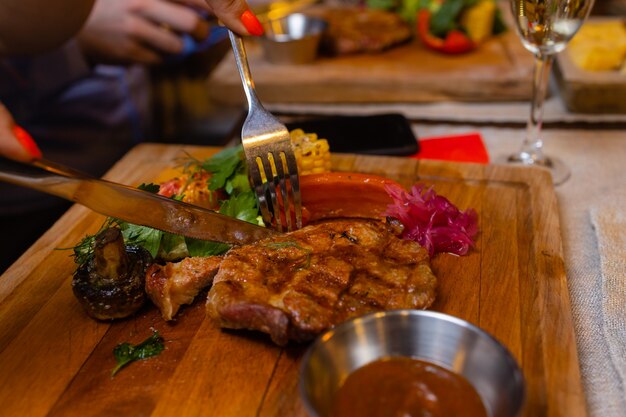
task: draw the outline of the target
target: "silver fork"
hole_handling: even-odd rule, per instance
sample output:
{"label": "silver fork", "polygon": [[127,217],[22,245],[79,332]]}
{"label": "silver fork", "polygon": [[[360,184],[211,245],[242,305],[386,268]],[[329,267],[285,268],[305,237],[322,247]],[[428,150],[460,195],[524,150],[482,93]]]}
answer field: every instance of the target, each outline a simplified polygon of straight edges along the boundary
{"label": "silver fork", "polygon": [[291,231],[302,227],[301,197],[299,188],[298,169],[288,130],[279,120],[265,109],[258,98],[251,75],[243,40],[239,35],[229,31],[229,35],[237,65],[248,103],[248,113],[242,128],[242,141],[249,172],[265,224],[274,226],[278,231]]}

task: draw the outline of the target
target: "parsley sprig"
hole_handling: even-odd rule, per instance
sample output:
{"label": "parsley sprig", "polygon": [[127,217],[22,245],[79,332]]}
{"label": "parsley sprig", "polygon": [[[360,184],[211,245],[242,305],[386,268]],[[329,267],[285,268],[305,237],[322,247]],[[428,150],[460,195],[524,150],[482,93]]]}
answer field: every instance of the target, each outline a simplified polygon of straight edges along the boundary
{"label": "parsley sprig", "polygon": [[163,339],[156,330],[153,330],[153,334],[138,345],[133,345],[127,342],[118,344],[113,350],[113,354],[116,360],[117,364],[113,370],[112,369],[111,377],[115,376],[122,368],[135,361],[140,360],[144,360],[151,357],[156,356],[162,352],[165,348]]}

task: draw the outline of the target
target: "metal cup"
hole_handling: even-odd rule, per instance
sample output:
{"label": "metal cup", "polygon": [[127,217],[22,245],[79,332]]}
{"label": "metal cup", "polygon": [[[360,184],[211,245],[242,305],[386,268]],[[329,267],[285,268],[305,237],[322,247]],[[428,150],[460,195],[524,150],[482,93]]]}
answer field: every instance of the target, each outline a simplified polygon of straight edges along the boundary
{"label": "metal cup", "polygon": [[436,364],[465,377],[478,392],[490,417],[515,417],[520,414],[524,401],[525,393],[523,375],[517,363],[507,349],[494,338],[479,328],[463,320],[437,312],[416,310],[397,310],[371,314],[345,322],[321,335],[308,350],[301,366],[300,390],[308,413],[314,417],[328,417],[331,413],[333,397],[351,372],[375,360],[387,357],[411,357]]}
{"label": "metal cup", "polygon": [[322,19],[310,16],[300,13],[294,13],[283,18],[269,21],[265,23],[265,34],[259,38],[266,58],[269,62],[279,64],[304,64],[313,61],[317,56],[319,45],[323,31],[327,28],[327,23]]}

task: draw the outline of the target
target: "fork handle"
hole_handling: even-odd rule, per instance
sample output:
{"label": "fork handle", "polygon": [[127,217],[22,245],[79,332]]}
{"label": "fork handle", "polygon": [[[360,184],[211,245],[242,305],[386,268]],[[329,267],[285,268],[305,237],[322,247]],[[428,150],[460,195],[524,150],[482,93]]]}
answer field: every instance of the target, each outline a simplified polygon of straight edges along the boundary
{"label": "fork handle", "polygon": [[237,65],[250,110],[251,110],[255,107],[262,107],[262,106],[256,94],[254,83],[251,74],[247,58],[247,54],[244,45],[243,38],[239,35],[229,30],[228,32]]}

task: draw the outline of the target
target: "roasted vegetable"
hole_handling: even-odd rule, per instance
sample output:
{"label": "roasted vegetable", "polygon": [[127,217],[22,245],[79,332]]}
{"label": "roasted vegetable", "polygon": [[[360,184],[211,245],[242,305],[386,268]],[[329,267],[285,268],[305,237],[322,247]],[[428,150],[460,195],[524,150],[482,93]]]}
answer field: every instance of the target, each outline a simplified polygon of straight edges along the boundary
{"label": "roasted vegetable", "polygon": [[96,236],[92,256],[80,265],[73,276],[72,287],[74,294],[89,316],[101,320],[109,320],[127,317],[136,312],[144,303],[147,297],[144,290],[146,269],[152,262],[152,258],[149,252],[141,247],[131,246],[126,246],[121,232],[119,228],[113,227],[105,229]]}
{"label": "roasted vegetable", "polygon": [[446,33],[444,38],[439,37],[432,32],[432,14],[428,9],[423,9],[418,12],[417,23],[417,29],[419,37],[423,44],[430,49],[440,52],[450,54],[459,54],[471,51],[477,47],[477,44],[464,33],[457,29],[445,29],[438,31]]}
{"label": "roasted vegetable", "polygon": [[371,174],[340,172],[330,172],[328,173],[304,175],[300,177],[300,187],[302,195],[302,205],[306,208],[307,216],[307,221],[315,221],[325,218],[348,217],[360,217],[371,218],[384,217],[383,213],[393,201],[386,190],[386,186],[402,190],[402,186],[397,182],[385,177]]}
{"label": "roasted vegetable", "polygon": [[290,136],[294,149],[300,175],[328,172],[331,170],[331,161],[329,144],[326,139],[318,138],[317,134],[313,133],[307,133],[300,129],[295,129],[290,132]]}

